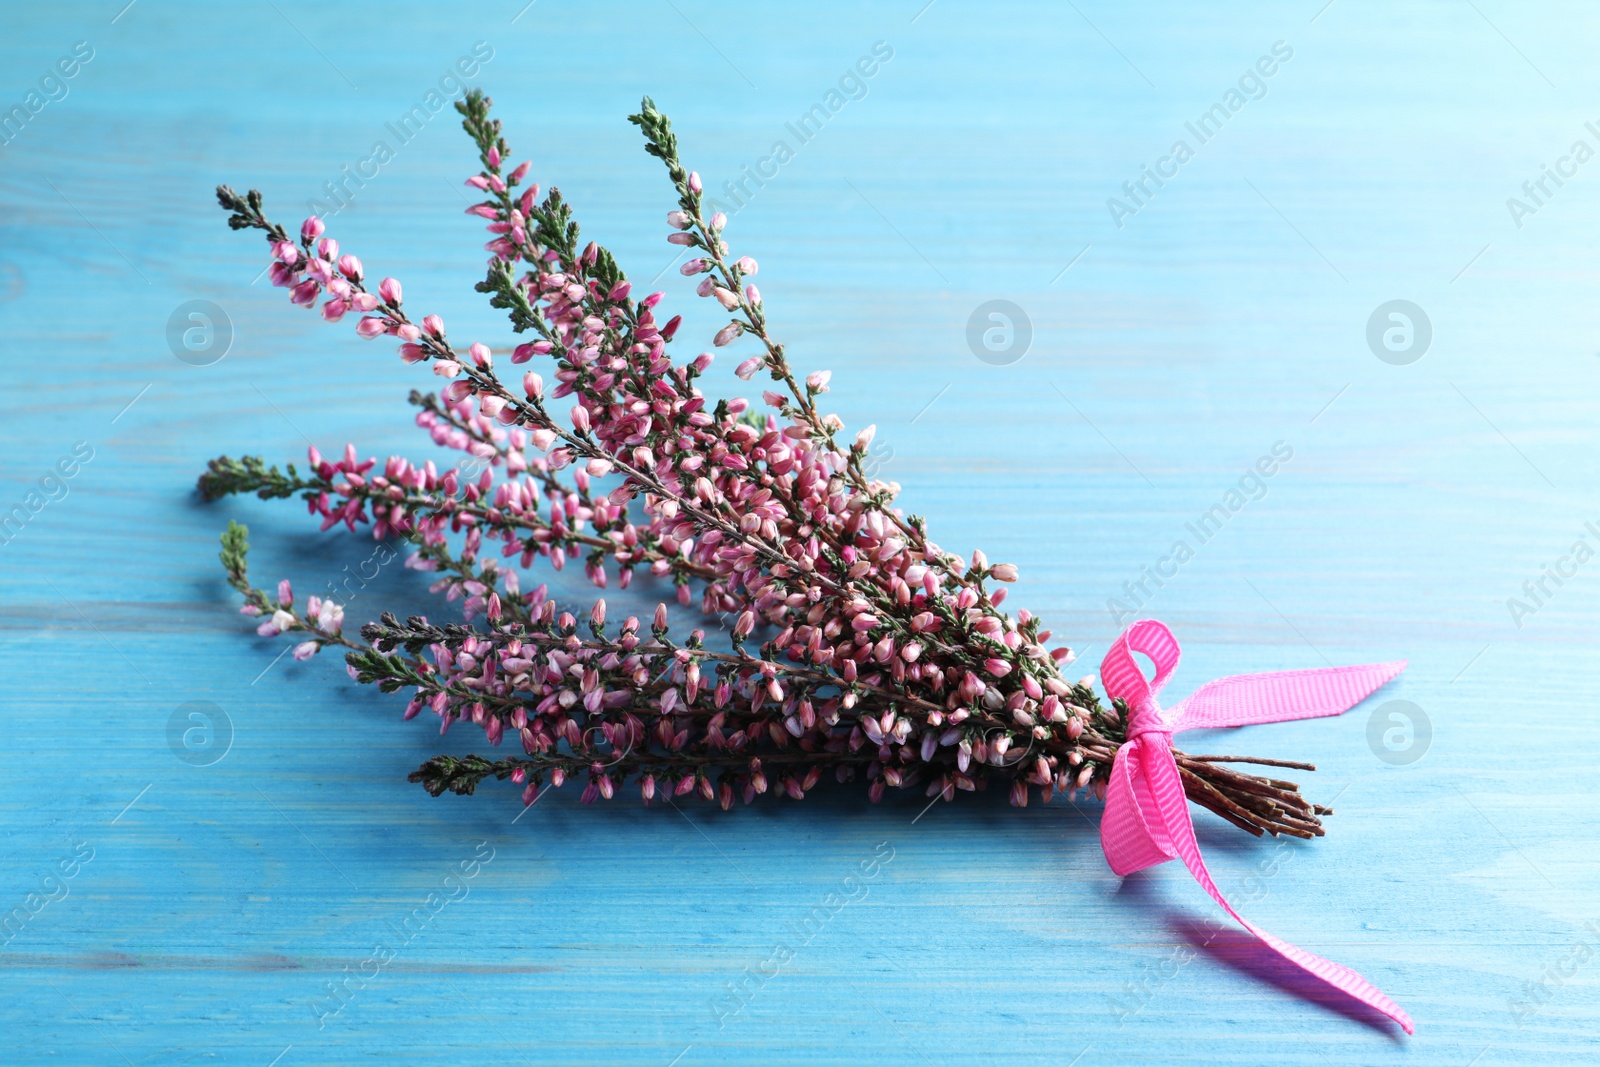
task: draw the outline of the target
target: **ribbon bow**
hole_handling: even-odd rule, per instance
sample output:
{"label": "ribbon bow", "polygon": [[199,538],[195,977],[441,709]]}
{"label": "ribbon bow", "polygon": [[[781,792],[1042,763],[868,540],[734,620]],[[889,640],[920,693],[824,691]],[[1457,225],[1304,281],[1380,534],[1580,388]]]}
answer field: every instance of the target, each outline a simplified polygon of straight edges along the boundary
{"label": "ribbon bow", "polygon": [[[1238,726],[1337,715],[1356,705],[1405,668],[1405,662],[1231,676],[1210,682],[1164,714],[1155,698],[1178,664],[1180,647],[1167,626],[1152,619],[1133,623],[1115,642],[1102,661],[1102,682],[1109,697],[1123,699],[1128,707],[1127,739],[1115,755],[1101,826],[1101,845],[1112,871],[1121,876],[1176,858],[1181,859],[1202,888],[1244,928],[1286,959],[1395,1020],[1409,1035],[1414,1025],[1408,1014],[1358,973],[1287,943],[1249,923],[1232,908],[1215,885],[1200,854],[1171,744],[1174,735],[1188,729]],[[1156,667],[1155,679],[1148,681],[1132,654],[1136,651],[1148,655]]]}

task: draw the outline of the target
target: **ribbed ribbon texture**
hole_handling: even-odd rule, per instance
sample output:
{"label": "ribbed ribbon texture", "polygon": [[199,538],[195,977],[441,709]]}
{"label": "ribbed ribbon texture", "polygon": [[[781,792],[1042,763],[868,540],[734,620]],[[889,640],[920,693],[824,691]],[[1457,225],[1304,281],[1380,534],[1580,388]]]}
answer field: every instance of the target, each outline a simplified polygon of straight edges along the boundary
{"label": "ribbed ribbon texture", "polygon": [[[1337,715],[1354,706],[1402,671],[1406,662],[1232,676],[1210,682],[1164,714],[1155,698],[1178,664],[1181,649],[1168,627],[1154,619],[1135,622],[1118,638],[1102,662],[1102,681],[1108,696],[1124,700],[1129,711],[1127,738],[1114,759],[1101,827],[1101,844],[1111,869],[1120,876],[1179,858],[1207,893],[1244,928],[1289,961],[1395,1020],[1409,1034],[1415,1030],[1408,1014],[1360,974],[1287,943],[1248,922],[1231,907],[1212,880],[1198,848],[1182,782],[1171,749],[1173,735],[1188,729],[1238,726]],[[1156,667],[1155,678],[1148,681],[1132,653],[1145,653]]]}

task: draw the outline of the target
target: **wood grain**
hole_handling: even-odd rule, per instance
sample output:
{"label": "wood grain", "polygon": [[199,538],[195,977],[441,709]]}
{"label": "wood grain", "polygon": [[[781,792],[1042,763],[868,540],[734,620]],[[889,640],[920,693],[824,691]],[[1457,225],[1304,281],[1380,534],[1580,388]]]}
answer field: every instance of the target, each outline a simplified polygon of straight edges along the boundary
{"label": "wood grain", "polygon": [[[1594,243],[1600,162],[1585,165],[1517,227],[1504,203],[1583,138],[1596,94],[1596,12],[1579,4],[1227,5],[816,3],[780,10],[646,3],[260,4],[112,1],[8,8],[0,109],[11,107],[80,39],[96,56],[0,153],[0,330],[11,381],[0,425],[2,511],[83,440],[95,456],[0,552],[8,772],[0,783],[0,910],[39,905],[0,948],[2,1060],[16,1064],[696,1063],[933,1064],[1570,1064],[1592,1060],[1600,1000],[1600,837],[1594,828],[1596,570],[1590,562],[1516,626],[1505,604],[1600,519]],[[854,789],[732,812],[545,800],[523,816],[509,787],[434,801],[403,778],[423,757],[468,744],[399,720],[399,703],[347,684],[336,659],[294,665],[244,624],[215,564],[217,531],[233,516],[252,525],[257,571],[313,591],[370,555],[371,542],[314,532],[296,505],[196,502],[193,478],[214,453],[298,459],[307,445],[426,455],[403,401],[417,381],[389,352],[288,305],[262,280],[259,242],[227,231],[211,187],[257,185],[290,221],[479,39],[496,49],[481,73],[513,142],[642,283],[668,267],[666,183],[623,118],[647,91],[674,117],[687,156],[714,188],[756,160],[879,39],[895,56],[736,214],[729,237],[759,259],[770,318],[801,367],[833,369],[833,410],[893,448],[884,468],[944,546],[1022,565],[1014,597],[1082,646],[1088,671],[1117,629],[1106,605],[1279,440],[1295,455],[1141,610],[1169,622],[1188,652],[1175,693],[1222,674],[1408,656],[1407,674],[1350,715],[1192,742],[1317,763],[1306,792],[1339,810],[1319,842],[1259,842],[1196,813],[1212,871],[1251,920],[1369,975],[1418,1019],[1410,1040],[1285,972],[1230,932],[1181,869],[1114,879],[1097,849],[1095,805],[1012,808],[990,795],[928,810],[916,795],[869,807]],[[504,343],[509,332],[476,293],[481,235],[461,214],[465,140],[440,114],[333,221],[339,239],[463,337]],[[1119,230],[1105,206],[1279,40],[1295,55]],[[191,298],[217,302],[236,332],[225,360],[190,367],[167,348],[168,315]],[[1434,339],[1420,362],[1391,367],[1366,347],[1368,315],[1396,297],[1424,307]],[[968,315],[994,297],[1023,306],[1034,338],[1020,362],[992,367],[967,348]],[[1410,766],[1385,764],[1368,744],[1368,719],[1388,699],[1414,701],[1432,721],[1431,747]],[[185,765],[167,744],[172,716],[200,700],[227,714],[232,746],[213,766]],[[351,616],[427,604],[424,583],[391,565],[354,599]],[[407,938],[395,932],[482,843],[494,856]],[[671,271],[661,275],[692,346],[713,321]],[[894,858],[842,906],[841,885],[885,841]],[[327,984],[360,973],[337,1016],[316,1018]],[[749,1003],[731,1016],[716,1005],[740,981]],[[752,978],[783,944],[793,956],[763,982]]]}

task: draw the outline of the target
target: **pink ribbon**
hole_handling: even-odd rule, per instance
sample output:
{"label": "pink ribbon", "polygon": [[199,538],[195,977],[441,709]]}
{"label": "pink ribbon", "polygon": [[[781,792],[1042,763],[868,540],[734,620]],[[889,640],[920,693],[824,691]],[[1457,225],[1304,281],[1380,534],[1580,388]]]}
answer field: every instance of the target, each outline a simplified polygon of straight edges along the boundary
{"label": "pink ribbon", "polygon": [[[1178,664],[1180,647],[1167,626],[1153,619],[1133,623],[1115,642],[1102,662],[1102,683],[1109,697],[1123,699],[1128,707],[1127,739],[1114,758],[1101,827],[1101,846],[1112,870],[1120,877],[1175,858],[1181,859],[1202,888],[1244,928],[1289,961],[1395,1020],[1409,1034],[1415,1032],[1410,1015],[1358,973],[1287,943],[1249,923],[1231,907],[1216,886],[1201,857],[1171,745],[1174,735],[1188,729],[1226,727],[1338,715],[1354,706],[1405,668],[1405,662],[1231,676],[1209,682],[1164,715],[1155,698]],[[1147,681],[1132,652],[1147,654],[1156,667],[1156,678]]]}

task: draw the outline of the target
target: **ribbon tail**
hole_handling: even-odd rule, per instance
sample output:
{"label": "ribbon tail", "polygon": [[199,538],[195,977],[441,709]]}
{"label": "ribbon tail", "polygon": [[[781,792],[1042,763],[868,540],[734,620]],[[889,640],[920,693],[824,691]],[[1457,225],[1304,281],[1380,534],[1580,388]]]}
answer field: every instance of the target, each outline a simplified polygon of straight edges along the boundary
{"label": "ribbon tail", "polygon": [[1168,750],[1159,752],[1141,751],[1140,767],[1148,785],[1152,809],[1145,812],[1146,818],[1161,839],[1184,863],[1196,880],[1209,895],[1249,932],[1286,959],[1338,989],[1390,1017],[1409,1034],[1415,1032],[1411,1017],[1378,988],[1355,971],[1294,946],[1253,925],[1237,913],[1222,895],[1209,874],[1200,853],[1187,807],[1183,786],[1175,763]]}
{"label": "ribbon tail", "polygon": [[1338,715],[1355,706],[1406,668],[1406,661],[1230,676],[1207,683],[1166,713],[1174,732],[1199,728],[1228,727]]}

